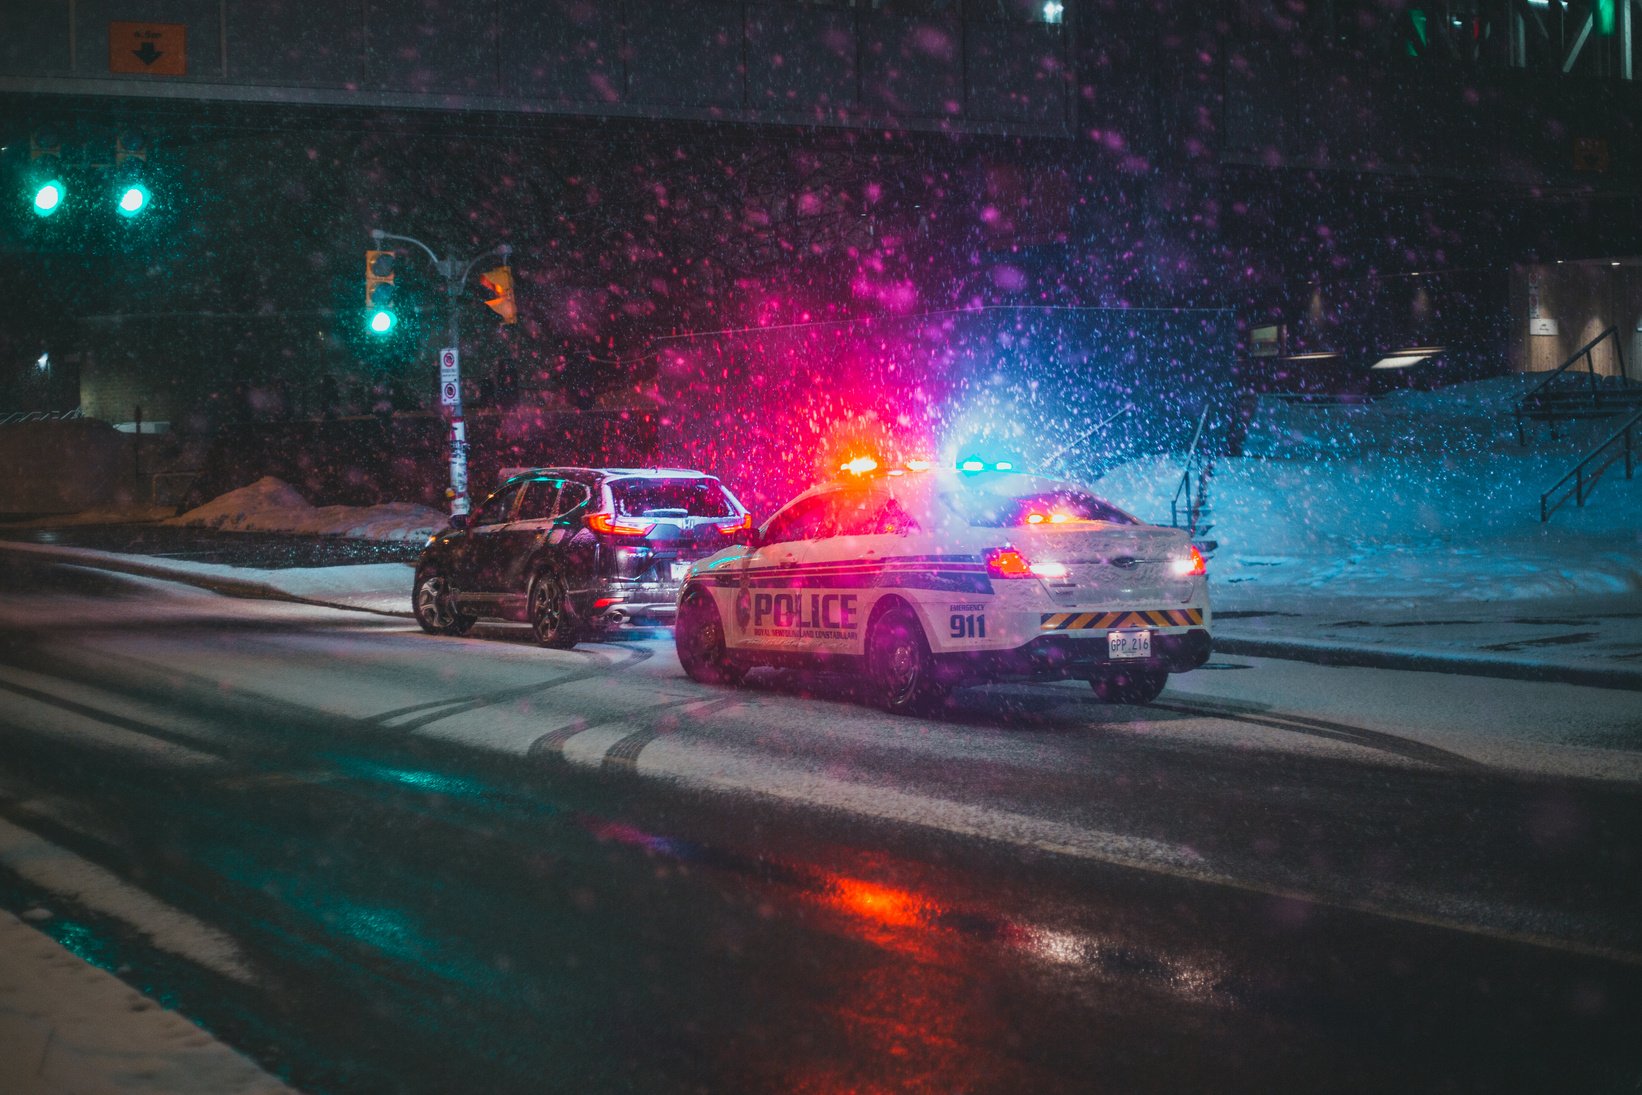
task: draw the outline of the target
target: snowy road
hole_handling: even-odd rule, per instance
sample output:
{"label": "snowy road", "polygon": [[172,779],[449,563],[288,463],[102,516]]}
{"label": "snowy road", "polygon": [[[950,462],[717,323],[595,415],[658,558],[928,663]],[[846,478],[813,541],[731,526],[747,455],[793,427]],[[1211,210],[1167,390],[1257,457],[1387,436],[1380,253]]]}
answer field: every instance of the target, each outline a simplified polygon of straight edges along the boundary
{"label": "snowy road", "polygon": [[1101,707],[1077,684],[967,690],[936,720],[891,719],[856,701],[847,680],[763,672],[732,692],[687,682],[663,637],[542,651],[521,628],[481,627],[468,639],[430,639],[397,620],[253,600],[44,562],[17,565],[0,580],[0,903],[219,1033],[297,1086],[318,1090],[1087,1090],[1129,1090],[1442,1087],[1590,1090],[1636,1083],[1642,1062],[1629,1037],[1642,1013],[1642,766],[1635,692],[1225,657],[1175,683],[1152,708]]}

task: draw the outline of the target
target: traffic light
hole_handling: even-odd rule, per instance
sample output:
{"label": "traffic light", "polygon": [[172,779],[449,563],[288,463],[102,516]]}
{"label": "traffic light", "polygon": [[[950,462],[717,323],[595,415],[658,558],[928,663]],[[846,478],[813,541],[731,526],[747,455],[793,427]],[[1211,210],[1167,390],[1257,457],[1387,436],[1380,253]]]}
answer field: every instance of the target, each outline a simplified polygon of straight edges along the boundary
{"label": "traffic light", "polygon": [[149,206],[151,199],[150,192],[138,181],[128,180],[116,185],[117,203],[117,211],[124,217],[131,218],[136,216]]}
{"label": "traffic light", "polygon": [[50,179],[38,183],[34,191],[32,207],[36,214],[43,217],[50,216],[60,208],[66,193],[63,183],[55,179]]}
{"label": "traffic light", "polygon": [[490,296],[484,301],[485,305],[499,315],[505,324],[516,324],[517,316],[511,267],[501,266],[483,273],[480,277],[480,285]]}
{"label": "traffic light", "polygon": [[114,192],[117,211],[123,217],[134,218],[150,206],[152,201],[151,193],[141,179],[140,165],[147,162],[146,140],[140,132],[128,130],[117,134],[115,145],[115,181]]}
{"label": "traffic light", "polygon": [[385,335],[391,332],[397,323],[397,316],[393,309],[394,285],[395,274],[393,269],[395,253],[390,250],[366,250],[366,317],[367,327],[373,334]]}
{"label": "traffic light", "polygon": [[31,135],[29,156],[31,171],[32,208],[38,216],[48,217],[60,209],[68,193],[53,165],[61,161],[61,140],[52,129],[42,129]]}

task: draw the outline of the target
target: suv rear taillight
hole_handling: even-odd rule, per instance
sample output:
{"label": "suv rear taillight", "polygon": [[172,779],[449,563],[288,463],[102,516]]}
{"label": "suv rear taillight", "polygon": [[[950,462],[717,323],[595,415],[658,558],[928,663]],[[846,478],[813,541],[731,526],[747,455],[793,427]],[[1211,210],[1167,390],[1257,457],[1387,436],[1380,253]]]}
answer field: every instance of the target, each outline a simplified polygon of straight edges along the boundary
{"label": "suv rear taillight", "polygon": [[753,526],[752,513],[748,513],[739,518],[729,521],[716,522],[715,526],[722,534],[731,535],[743,531],[750,530]]}
{"label": "suv rear taillight", "polygon": [[586,524],[595,531],[611,535],[646,536],[656,527],[655,522],[646,522],[625,520],[606,513],[595,513],[587,516]]}

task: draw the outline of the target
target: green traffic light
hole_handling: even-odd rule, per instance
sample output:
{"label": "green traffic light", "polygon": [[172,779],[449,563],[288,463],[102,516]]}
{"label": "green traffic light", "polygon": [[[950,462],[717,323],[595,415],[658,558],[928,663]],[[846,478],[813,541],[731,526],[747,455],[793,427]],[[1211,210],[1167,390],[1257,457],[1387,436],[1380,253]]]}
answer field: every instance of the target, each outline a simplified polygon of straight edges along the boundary
{"label": "green traffic light", "polygon": [[368,327],[371,332],[378,335],[386,335],[393,329],[397,322],[395,314],[385,309],[378,309],[371,314],[368,320]]}
{"label": "green traffic light", "polygon": [[64,195],[64,188],[60,182],[54,180],[43,184],[38,188],[34,197],[33,207],[37,215],[48,216],[55,212],[61,205]]}
{"label": "green traffic light", "polygon": [[150,200],[150,195],[146,188],[139,184],[131,184],[122,191],[118,203],[118,212],[125,217],[134,217],[148,207]]}

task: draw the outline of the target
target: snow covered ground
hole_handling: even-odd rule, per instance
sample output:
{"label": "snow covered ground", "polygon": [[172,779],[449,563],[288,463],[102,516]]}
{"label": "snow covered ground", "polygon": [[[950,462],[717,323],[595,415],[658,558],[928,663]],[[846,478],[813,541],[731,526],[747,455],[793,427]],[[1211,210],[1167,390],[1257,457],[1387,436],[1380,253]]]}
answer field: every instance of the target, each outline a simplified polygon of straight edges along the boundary
{"label": "snow covered ground", "polygon": [[248,486],[230,492],[188,512],[166,520],[165,524],[235,531],[281,532],[308,535],[394,541],[422,541],[446,524],[446,515],[418,504],[396,502],[364,507],[334,505],[314,508],[294,487],[270,475]]}
{"label": "snow covered ground", "polygon": [[[1307,597],[1474,602],[1642,592],[1642,477],[1626,482],[1622,462],[1608,469],[1583,508],[1570,500],[1542,524],[1539,499],[1612,427],[1607,421],[1583,426],[1552,440],[1541,426],[1522,446],[1509,413],[1501,411],[1500,385],[1520,385],[1514,376],[1431,392],[1406,392],[1363,406],[1325,407],[1264,403],[1245,450],[1259,455],[1217,459],[1210,482],[1207,538],[1219,543],[1212,562],[1218,608]],[[1169,500],[1182,476],[1179,460],[1157,456],[1112,469],[1097,484],[1102,494],[1147,520],[1169,522]]]}

